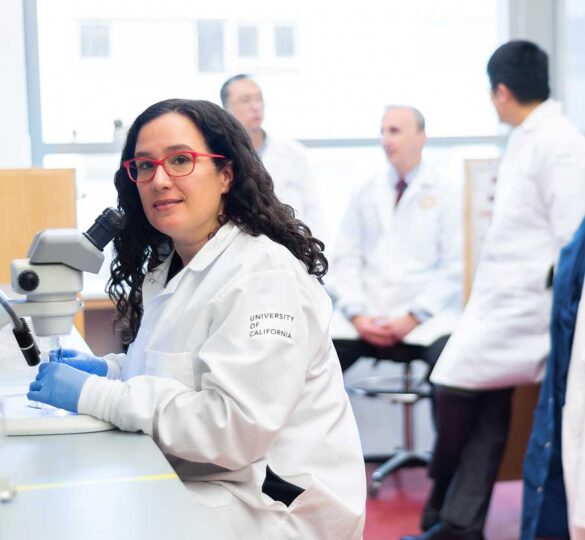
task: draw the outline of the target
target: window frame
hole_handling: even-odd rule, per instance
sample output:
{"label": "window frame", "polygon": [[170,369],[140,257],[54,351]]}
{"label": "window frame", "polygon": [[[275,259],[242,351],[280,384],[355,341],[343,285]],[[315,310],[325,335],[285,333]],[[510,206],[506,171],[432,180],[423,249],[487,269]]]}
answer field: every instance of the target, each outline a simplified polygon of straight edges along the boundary
{"label": "window frame", "polygon": [[[23,12],[25,35],[26,70],[31,154],[31,162],[33,166],[43,166],[44,156],[50,154],[103,154],[116,153],[121,150],[121,143],[48,143],[43,140],[39,50],[38,23],[37,0],[23,0]],[[426,144],[432,147],[459,145],[493,144],[501,146],[505,143],[506,136],[495,135],[488,136],[429,137]],[[380,138],[340,138],[330,139],[320,138],[318,139],[302,139],[298,141],[310,148],[341,148],[355,146],[379,146]],[[512,29],[519,26],[518,20],[529,15],[517,7],[518,0],[510,0],[508,26]],[[223,27],[226,32],[228,27]]]}

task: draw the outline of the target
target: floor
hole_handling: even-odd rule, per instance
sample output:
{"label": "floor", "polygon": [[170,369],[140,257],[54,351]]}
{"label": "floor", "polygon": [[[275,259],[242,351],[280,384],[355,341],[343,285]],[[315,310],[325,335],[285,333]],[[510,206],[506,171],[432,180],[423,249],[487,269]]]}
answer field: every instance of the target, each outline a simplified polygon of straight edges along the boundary
{"label": "floor", "polygon": [[[385,479],[377,499],[368,498],[366,524],[364,540],[398,540],[403,534],[417,534],[419,518],[429,487],[425,468],[404,469]],[[385,455],[402,446],[402,410],[396,404],[380,399],[371,399],[351,394],[350,398],[360,433],[364,454],[371,457]],[[485,533],[487,540],[518,540],[519,520],[521,509],[521,482],[501,482],[496,485]],[[414,434],[416,449],[432,449],[434,437],[429,400],[423,400],[414,407]],[[394,377],[401,375],[401,366],[390,362],[375,363],[363,358],[345,373],[346,384],[369,376]],[[425,366],[414,364],[415,371],[424,372]],[[368,464],[368,478],[375,467],[374,463]]]}
{"label": "floor", "polygon": [[[363,452],[367,456],[386,455],[403,446],[403,418],[401,406],[383,398],[371,398],[351,394],[350,399],[360,434]],[[390,362],[380,362],[376,364],[369,359],[361,359],[344,373],[345,383],[350,384],[369,377],[393,378],[398,377],[402,374],[402,365]],[[431,409],[429,400],[421,400],[415,406],[413,412],[413,429],[415,448],[422,450],[428,450],[433,447],[434,439],[434,429],[431,422]],[[421,362],[413,362],[413,372],[418,376],[422,376],[426,370],[426,365]]]}
{"label": "floor", "polygon": [[[398,540],[402,535],[417,533],[420,512],[430,485],[423,468],[404,469],[385,480],[376,499],[368,498],[366,524],[364,540]],[[521,507],[521,482],[501,482],[496,485],[485,532],[487,540],[518,540],[519,522]],[[368,477],[375,465],[368,465]]]}

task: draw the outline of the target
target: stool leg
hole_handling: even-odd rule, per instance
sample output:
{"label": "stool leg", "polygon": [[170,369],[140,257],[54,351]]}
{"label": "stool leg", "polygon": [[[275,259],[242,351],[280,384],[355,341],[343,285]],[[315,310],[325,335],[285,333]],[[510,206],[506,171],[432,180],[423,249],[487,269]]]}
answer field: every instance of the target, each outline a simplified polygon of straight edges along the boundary
{"label": "stool leg", "polygon": [[[372,482],[369,489],[370,496],[376,497],[381,485],[383,479],[390,474],[404,466],[423,465],[429,465],[431,457],[430,452],[419,452],[414,449],[414,420],[413,411],[414,403],[402,402],[403,420],[403,449],[399,450],[396,454],[377,468],[372,475]],[[409,362],[404,364],[403,373],[403,391],[406,393],[413,391],[412,376],[412,370]]]}
{"label": "stool leg", "polygon": [[420,451],[399,451],[396,455],[391,458],[378,467],[372,474],[372,481],[369,490],[369,496],[376,497],[384,478],[396,471],[405,466],[425,466],[429,464],[431,459],[431,453]]}
{"label": "stool leg", "polygon": [[[404,446],[405,450],[410,451],[414,450],[413,429],[414,420],[413,415],[413,403],[403,403],[403,426]],[[404,370],[403,374],[404,380],[404,391],[408,392],[412,391],[412,372],[410,362],[404,363]]]}

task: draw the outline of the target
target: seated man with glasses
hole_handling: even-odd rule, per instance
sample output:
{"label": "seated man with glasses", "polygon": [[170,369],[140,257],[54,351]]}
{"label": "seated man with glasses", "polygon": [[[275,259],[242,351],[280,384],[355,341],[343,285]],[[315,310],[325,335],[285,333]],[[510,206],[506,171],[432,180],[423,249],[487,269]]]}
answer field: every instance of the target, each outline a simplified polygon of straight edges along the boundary
{"label": "seated man with glasses", "polygon": [[261,88],[249,75],[239,74],[225,81],[221,88],[220,95],[223,107],[240,122],[248,134],[254,147],[272,178],[276,194],[280,200],[294,209],[298,218],[304,221],[319,238],[326,236],[324,220],[321,211],[320,198],[304,147],[295,141],[276,138],[266,133],[262,128],[264,117],[264,100]]}

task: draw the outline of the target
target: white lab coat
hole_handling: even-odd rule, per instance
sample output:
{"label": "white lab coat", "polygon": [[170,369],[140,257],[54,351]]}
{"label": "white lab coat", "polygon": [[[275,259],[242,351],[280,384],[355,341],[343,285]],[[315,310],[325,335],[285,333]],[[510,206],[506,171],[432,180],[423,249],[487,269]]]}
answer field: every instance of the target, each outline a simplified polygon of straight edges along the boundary
{"label": "white lab coat", "polygon": [[276,139],[266,133],[265,143],[260,152],[260,156],[265,167],[273,179],[275,193],[282,202],[291,206],[297,213],[297,217],[311,228],[313,235],[320,239],[327,235],[320,202],[319,190],[309,164],[305,148],[296,141]]}
{"label": "white lab coat", "polygon": [[561,247],[569,241],[585,214],[585,139],[562,114],[558,103],[549,100],[537,107],[510,135],[506,151],[499,169],[493,218],[481,254],[470,298],[455,332],[447,344],[432,373],[431,381],[438,384],[469,389],[496,389],[541,381],[549,346],[549,326],[552,295],[546,288],[548,271],[557,261]]}
{"label": "white lab coat", "polygon": [[461,238],[462,210],[462,193],[459,183],[444,178],[423,162],[407,181],[409,185],[395,208],[396,173],[393,168],[382,172],[364,186],[352,201],[343,220],[326,285],[336,304],[332,324],[333,338],[357,339],[359,334],[347,318],[357,314],[372,316],[397,317],[407,314],[413,308],[433,315],[405,337],[405,343],[428,345],[440,337],[450,333],[457,319],[461,306],[462,278],[462,242]]}
{"label": "white lab coat", "polygon": [[562,457],[564,480],[567,501],[570,535],[572,540],[585,540],[585,298],[582,293],[579,307],[574,336],[567,380],[567,386],[562,419]]}
{"label": "white lab coat", "polygon": [[574,336],[567,380],[567,386],[562,419],[562,457],[564,480],[568,510],[568,517],[571,540],[585,540],[585,376],[585,299],[582,293],[580,302]]}
{"label": "white lab coat", "polygon": [[[251,237],[229,222],[202,248],[192,261],[165,286],[169,260],[147,275],[143,284],[144,312],[140,332],[126,355],[108,355],[108,378],[90,376],[80,396],[79,412],[100,417],[127,431],[141,431],[152,436],[198,501],[213,509],[241,540],[275,539],[356,540],[362,536],[365,507],[365,472],[358,433],[329,333],[331,303],[321,285],[287,249],[265,237]],[[261,493],[267,467],[286,480],[306,490],[289,507]]]}

